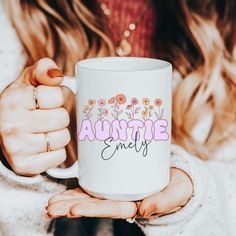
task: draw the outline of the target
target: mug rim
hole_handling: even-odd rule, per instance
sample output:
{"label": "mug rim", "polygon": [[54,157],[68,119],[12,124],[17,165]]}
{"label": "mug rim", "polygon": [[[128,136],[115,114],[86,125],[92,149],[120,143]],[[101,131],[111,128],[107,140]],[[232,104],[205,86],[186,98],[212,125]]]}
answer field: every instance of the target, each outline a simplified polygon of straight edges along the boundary
{"label": "mug rim", "polygon": [[[163,69],[172,68],[172,64],[171,63],[167,61],[154,58],[138,57],[99,57],[97,58],[91,58],[78,61],[75,65],[76,69],[78,69],[78,68],[87,70],[92,71],[114,72],[120,72],[118,73],[126,72],[124,73],[131,72],[141,72],[154,71],[158,71]],[[141,63],[143,62],[148,63],[146,62],[151,63],[155,65],[150,68],[146,68],[132,69],[113,69],[108,67],[104,68],[99,68],[95,66],[94,67],[94,62],[103,62],[107,63],[118,62],[116,61],[126,63],[126,67],[128,62],[132,63],[133,62],[137,62]]]}

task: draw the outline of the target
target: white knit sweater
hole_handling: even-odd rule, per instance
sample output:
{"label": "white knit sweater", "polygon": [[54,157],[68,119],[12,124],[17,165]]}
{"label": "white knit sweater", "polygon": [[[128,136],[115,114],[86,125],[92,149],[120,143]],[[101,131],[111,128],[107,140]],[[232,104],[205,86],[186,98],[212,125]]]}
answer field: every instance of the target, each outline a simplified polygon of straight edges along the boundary
{"label": "white knit sweater", "polygon": [[[236,139],[226,145],[222,146],[212,154],[212,159],[208,161],[202,161],[195,157],[190,155],[180,148],[174,145],[172,146],[171,165],[179,168],[187,172],[192,179],[194,186],[194,197],[190,200],[186,206],[176,213],[166,216],[160,217],[154,220],[136,220],[138,224],[147,236],[175,236],[179,235],[186,236],[236,236],[236,230]],[[50,180],[44,176],[28,177],[22,177],[18,176],[3,166],[0,161],[0,235],[8,236],[47,235],[47,229],[50,221],[44,218],[44,207],[49,197],[54,194],[63,190],[64,186]],[[0,1],[0,94],[9,83],[17,78],[24,65],[24,54],[18,39],[7,17],[1,9],[3,9],[3,0]],[[210,110],[198,125],[193,132],[194,137],[203,142],[207,135],[212,125],[212,116]]]}

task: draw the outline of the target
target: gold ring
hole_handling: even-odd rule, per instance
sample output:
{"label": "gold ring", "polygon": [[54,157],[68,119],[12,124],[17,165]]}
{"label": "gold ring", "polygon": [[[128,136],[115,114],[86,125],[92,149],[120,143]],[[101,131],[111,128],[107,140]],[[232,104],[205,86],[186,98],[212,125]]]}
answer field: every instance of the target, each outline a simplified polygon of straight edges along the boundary
{"label": "gold ring", "polygon": [[127,222],[130,223],[134,223],[136,219],[136,218],[138,215],[139,207],[137,202],[136,201],[134,202],[136,206],[136,211],[135,215],[131,218],[126,219]]}
{"label": "gold ring", "polygon": [[43,134],[45,135],[46,145],[46,152],[50,152],[51,150],[50,142],[48,133]]}
{"label": "gold ring", "polygon": [[38,93],[38,88],[36,87],[34,87],[33,94],[34,99],[35,103],[35,108],[37,109],[41,108],[39,106]]}

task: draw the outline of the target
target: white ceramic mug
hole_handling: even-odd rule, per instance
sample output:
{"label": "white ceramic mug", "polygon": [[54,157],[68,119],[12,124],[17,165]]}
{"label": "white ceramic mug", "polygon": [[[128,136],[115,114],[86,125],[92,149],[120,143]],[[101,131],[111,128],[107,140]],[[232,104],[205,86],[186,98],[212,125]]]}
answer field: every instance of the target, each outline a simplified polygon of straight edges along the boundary
{"label": "white ceramic mug", "polygon": [[83,60],[76,64],[76,79],[65,78],[63,84],[76,93],[77,107],[78,152],[79,160],[67,169],[54,168],[47,171],[49,175],[58,178],[65,178],[78,177],[80,186],[87,192],[95,197],[116,200],[140,200],[151,194],[162,190],[169,182],[169,165],[171,130],[171,96],[172,66],[169,62],[147,58],[132,58],[108,57]]}

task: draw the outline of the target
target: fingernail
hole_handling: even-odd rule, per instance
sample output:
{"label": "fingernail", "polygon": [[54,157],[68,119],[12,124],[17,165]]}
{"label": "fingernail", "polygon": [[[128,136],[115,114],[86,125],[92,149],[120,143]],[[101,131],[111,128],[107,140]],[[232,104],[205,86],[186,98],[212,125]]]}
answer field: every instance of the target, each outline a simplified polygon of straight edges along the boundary
{"label": "fingernail", "polygon": [[45,213],[45,218],[48,219],[54,219],[54,217],[53,217],[47,213]]}
{"label": "fingernail", "polygon": [[63,73],[58,69],[50,69],[47,71],[47,75],[52,78],[63,77]]}
{"label": "fingernail", "polygon": [[151,205],[150,207],[145,210],[142,216],[144,218],[146,218],[150,216],[156,212],[156,206],[155,205]]}

